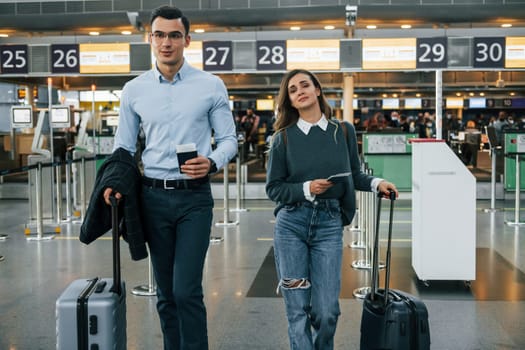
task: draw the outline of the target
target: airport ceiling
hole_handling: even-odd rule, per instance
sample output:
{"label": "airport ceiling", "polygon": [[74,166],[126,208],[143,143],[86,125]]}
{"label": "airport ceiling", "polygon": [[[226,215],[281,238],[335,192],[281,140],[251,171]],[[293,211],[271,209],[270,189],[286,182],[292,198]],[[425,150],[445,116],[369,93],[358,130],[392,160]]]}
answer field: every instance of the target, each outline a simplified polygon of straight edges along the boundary
{"label": "airport ceiling", "polygon": [[[101,36],[114,37],[126,29],[143,41],[143,34],[149,30],[149,16],[152,8],[165,3],[175,4],[181,8],[192,23],[192,29],[202,28],[216,40],[224,34],[224,39],[228,39],[228,33],[288,31],[291,25],[300,26],[304,32],[321,33],[324,26],[330,24],[348,36],[358,37],[367,31],[366,26],[373,23],[385,34],[399,30],[401,24],[411,24],[413,30],[468,30],[472,33],[487,28],[497,31],[503,23],[512,23],[512,29],[525,34],[525,0],[301,0],[73,0],[61,1],[1,0],[0,5],[0,34],[9,34],[8,38],[0,38],[0,44],[14,42],[41,42],[72,38],[77,42],[90,31],[99,31]],[[223,78],[229,86],[241,91],[250,89],[263,93],[267,90],[276,90],[281,75],[234,74]],[[54,79],[54,83],[63,88],[80,89],[89,88],[91,84],[110,89],[120,87],[133,76],[83,76]],[[14,78],[8,80],[18,83],[46,84],[45,77],[31,77],[26,79]],[[342,74],[326,74],[328,78],[325,83],[333,84],[335,90],[341,84]],[[348,4],[358,9],[354,25],[348,25]],[[382,85],[387,86],[397,80],[404,81],[403,73],[387,73],[391,79]],[[506,80],[517,82],[520,78]],[[362,87],[368,87],[369,83],[365,82]],[[434,85],[431,80],[429,88]],[[425,75],[421,72],[414,75]]]}
{"label": "airport ceiling", "polygon": [[[178,4],[191,21],[193,28],[200,27],[216,32],[267,30],[278,30],[287,29],[292,25],[300,25],[305,29],[314,28],[321,29],[326,23],[341,28],[347,27],[347,17],[346,2],[357,8],[355,29],[363,28],[369,24],[374,24],[381,28],[399,28],[400,24],[407,23],[419,28],[457,28],[496,27],[508,22],[515,27],[525,27],[525,0],[463,0],[460,5],[457,0],[356,0],[351,1],[317,0],[253,0],[207,1],[187,0],[170,2]],[[136,31],[148,30],[151,7],[171,1],[105,0],[35,1],[22,0],[0,2],[0,33],[8,33],[13,36],[57,34],[74,35],[94,29],[111,35],[126,29]]]}

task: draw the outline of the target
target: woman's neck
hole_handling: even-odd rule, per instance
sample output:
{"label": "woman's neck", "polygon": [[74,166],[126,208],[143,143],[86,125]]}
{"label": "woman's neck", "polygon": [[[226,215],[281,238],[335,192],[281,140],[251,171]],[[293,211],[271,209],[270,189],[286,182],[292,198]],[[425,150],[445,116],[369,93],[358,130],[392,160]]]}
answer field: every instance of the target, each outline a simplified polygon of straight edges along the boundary
{"label": "woman's neck", "polygon": [[317,108],[310,108],[308,109],[304,109],[299,111],[299,114],[300,118],[312,124],[316,123],[321,119],[322,115],[321,111]]}

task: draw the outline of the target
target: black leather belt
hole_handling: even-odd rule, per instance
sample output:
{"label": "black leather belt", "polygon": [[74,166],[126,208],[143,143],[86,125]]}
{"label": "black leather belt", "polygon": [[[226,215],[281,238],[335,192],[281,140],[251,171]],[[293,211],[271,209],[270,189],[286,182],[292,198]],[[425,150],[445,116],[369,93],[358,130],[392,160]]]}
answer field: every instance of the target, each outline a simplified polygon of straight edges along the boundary
{"label": "black leather belt", "polygon": [[156,179],[143,176],[142,181],[143,184],[150,187],[168,190],[183,189],[194,189],[204,184],[209,183],[209,179],[208,176],[202,178],[194,179],[167,180],[165,179]]}
{"label": "black leather belt", "polygon": [[339,200],[337,199],[314,199],[311,203],[310,201],[306,201],[298,202],[297,205],[300,206],[304,206],[314,208],[327,208],[334,207],[336,208],[340,206]]}

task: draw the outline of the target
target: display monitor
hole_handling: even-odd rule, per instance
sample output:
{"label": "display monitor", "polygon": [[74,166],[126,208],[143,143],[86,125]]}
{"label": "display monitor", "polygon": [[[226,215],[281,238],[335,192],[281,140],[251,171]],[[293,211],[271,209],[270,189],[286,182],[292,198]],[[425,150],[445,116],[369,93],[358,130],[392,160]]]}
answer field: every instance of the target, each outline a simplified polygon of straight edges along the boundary
{"label": "display monitor", "polygon": [[385,109],[398,109],[399,107],[399,99],[397,98],[386,98],[382,100],[382,108]]}
{"label": "display monitor", "polygon": [[457,98],[454,97],[450,98],[446,98],[446,108],[463,108],[464,104],[463,98],[459,97]]}
{"label": "display monitor", "polygon": [[26,106],[11,106],[11,128],[33,128],[33,118],[32,107],[28,105]]}
{"label": "display monitor", "polygon": [[404,107],[406,109],[421,109],[422,105],[422,99],[420,98],[407,98],[403,101],[405,102]]}
{"label": "display monitor", "polygon": [[256,110],[261,111],[273,111],[274,109],[274,100],[272,99],[257,99],[256,102]]}
{"label": "display monitor", "polygon": [[67,128],[71,126],[71,123],[70,110],[69,106],[65,106],[59,105],[61,106],[52,106],[51,113],[51,123],[53,128]]}
{"label": "display monitor", "polygon": [[469,98],[469,108],[486,108],[486,98],[482,97],[477,97],[473,98]]}

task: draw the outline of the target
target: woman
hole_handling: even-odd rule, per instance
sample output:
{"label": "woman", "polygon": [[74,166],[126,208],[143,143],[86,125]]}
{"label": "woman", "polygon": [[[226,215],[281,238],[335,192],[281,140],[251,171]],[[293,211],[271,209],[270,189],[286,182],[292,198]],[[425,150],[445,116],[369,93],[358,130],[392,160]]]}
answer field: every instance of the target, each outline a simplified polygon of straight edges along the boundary
{"label": "woman", "polygon": [[[278,115],[274,127],[276,131],[270,149],[266,189],[268,197],[277,203],[274,239],[275,260],[279,279],[278,288],[284,297],[288,322],[288,331],[291,349],[299,350],[320,349],[333,349],[333,340],[340,311],[339,304],[343,226],[350,223],[355,211],[355,189],[363,191],[376,190],[386,195],[389,190],[398,191],[394,185],[386,181],[366,175],[360,169],[355,131],[352,125],[331,120],[331,110],[317,78],[307,70],[292,70],[283,78],[278,97]],[[342,174],[337,180],[329,181],[328,176]]]}

